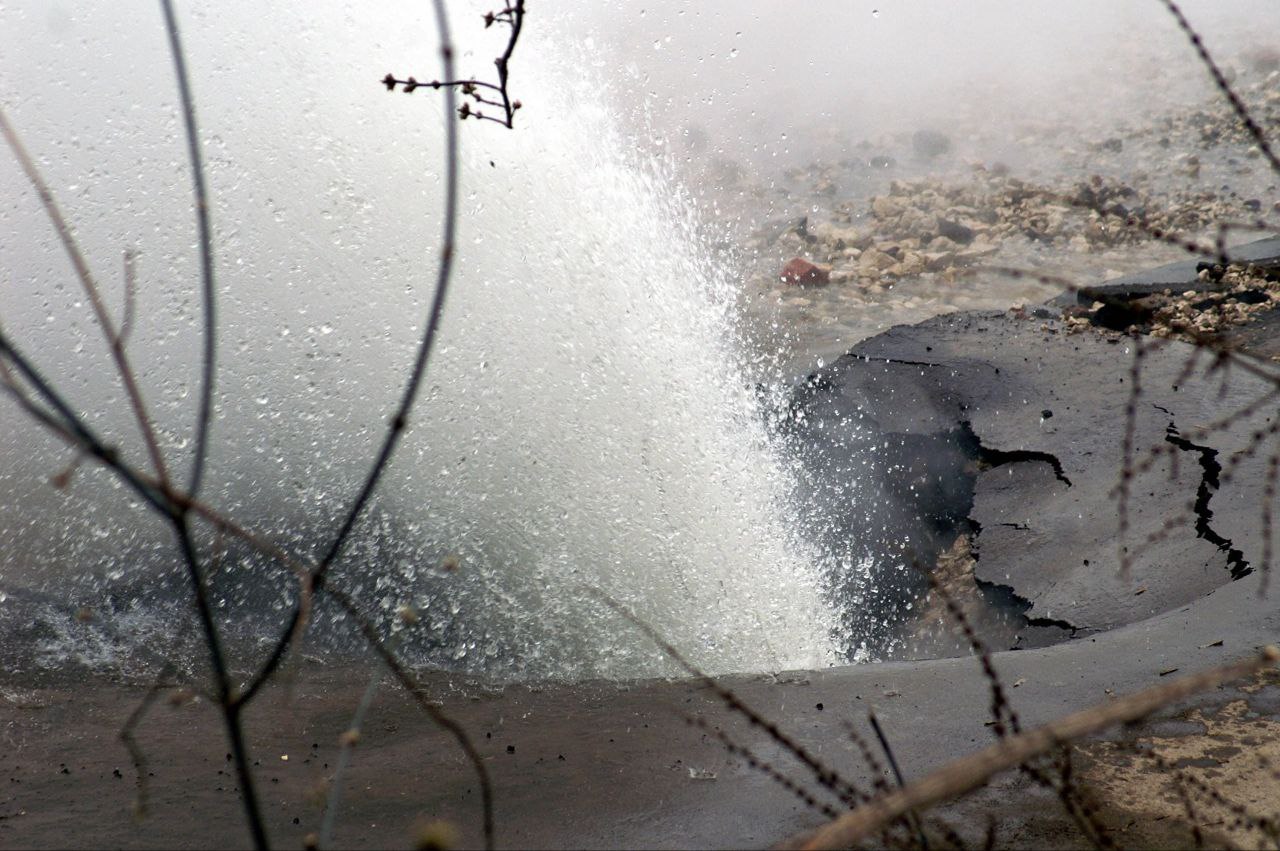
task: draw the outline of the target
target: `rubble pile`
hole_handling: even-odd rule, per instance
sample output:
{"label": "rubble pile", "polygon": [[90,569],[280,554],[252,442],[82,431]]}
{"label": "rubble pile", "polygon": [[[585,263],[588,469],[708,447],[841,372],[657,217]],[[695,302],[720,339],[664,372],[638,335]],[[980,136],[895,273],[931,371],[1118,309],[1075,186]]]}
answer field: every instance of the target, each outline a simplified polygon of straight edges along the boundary
{"label": "rubble pile", "polygon": [[[1036,243],[1079,252],[1097,251],[1149,240],[1143,228],[1126,224],[1131,219],[1166,232],[1189,234],[1201,232],[1215,221],[1242,213],[1240,202],[1209,191],[1155,194],[1140,179],[1124,182],[1095,175],[1086,180],[1045,187],[1010,175],[1001,167],[976,166],[969,181],[950,182],[937,178],[891,181],[887,194],[874,196],[865,202],[836,204],[829,220],[815,225],[806,217],[775,237],[776,245],[785,252],[830,267],[830,283],[855,282],[865,287],[888,286],[900,279],[933,274],[952,282],[959,270],[999,253],[1009,242]],[[795,282],[795,276],[783,276],[784,281]]]}
{"label": "rubble pile", "polygon": [[[1158,338],[1197,342],[1233,327],[1244,325],[1280,307],[1280,276],[1274,268],[1263,269],[1252,266],[1233,266],[1228,268],[1210,290],[1196,289],[1174,292],[1170,290],[1117,304],[1094,303],[1091,307],[1072,308],[1064,312],[1064,324],[1069,334],[1101,326],[1126,333],[1144,333]],[[1206,269],[1200,272],[1202,282],[1211,281],[1216,270]]]}
{"label": "rubble pile", "polygon": [[[1141,133],[1146,136],[1154,136],[1164,148],[1187,139],[1205,150],[1222,145],[1236,147],[1248,158],[1257,158],[1260,154],[1254,139],[1225,98],[1219,96],[1212,99],[1193,112],[1172,113],[1161,116]],[[1280,130],[1280,55],[1273,52],[1260,52],[1248,59],[1244,72],[1228,71],[1228,77],[1235,77],[1233,88],[1249,109],[1254,119],[1269,137],[1274,138]],[[1194,160],[1190,164],[1192,168],[1197,164]]]}

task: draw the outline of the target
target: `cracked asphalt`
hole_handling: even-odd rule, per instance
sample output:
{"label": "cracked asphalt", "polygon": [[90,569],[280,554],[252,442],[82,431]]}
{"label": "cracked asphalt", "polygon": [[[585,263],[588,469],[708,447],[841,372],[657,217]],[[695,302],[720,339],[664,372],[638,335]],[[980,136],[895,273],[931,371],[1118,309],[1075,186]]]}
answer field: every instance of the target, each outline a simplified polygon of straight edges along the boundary
{"label": "cracked asphalt", "polygon": [[[847,354],[809,376],[797,390],[789,421],[796,443],[807,448],[809,512],[826,520],[825,540],[865,541],[877,587],[894,589],[898,597],[881,602],[879,619],[903,617],[925,590],[909,563],[932,565],[957,534],[969,535],[978,587],[1004,593],[1023,623],[1008,646],[1020,646],[1036,627],[1058,627],[1058,639],[1090,635],[1153,617],[1249,575],[1262,558],[1269,521],[1260,516],[1267,492],[1265,435],[1274,432],[1273,384],[1243,370],[1221,371],[1189,344],[1126,336],[1115,332],[1071,333],[1054,307],[1025,311],[955,313],[892,329],[860,343]],[[1196,276],[1195,264],[1177,264],[1128,282],[1145,287],[1154,280],[1176,288],[1179,275]],[[968,475],[972,494],[946,485]],[[932,524],[938,532],[927,540],[911,527]],[[886,658],[896,657],[891,643],[877,649]],[[847,487],[860,473],[865,483]]]}

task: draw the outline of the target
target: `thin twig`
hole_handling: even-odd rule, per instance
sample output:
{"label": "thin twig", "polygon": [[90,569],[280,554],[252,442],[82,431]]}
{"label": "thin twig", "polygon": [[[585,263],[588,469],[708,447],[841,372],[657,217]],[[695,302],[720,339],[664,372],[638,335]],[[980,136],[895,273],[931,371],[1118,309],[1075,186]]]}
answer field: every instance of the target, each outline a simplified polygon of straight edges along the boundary
{"label": "thin twig", "polygon": [[[863,761],[871,772],[871,787],[878,792],[888,791],[888,785],[883,778],[888,772],[857,728],[851,721],[842,720],[841,725],[858,751]],[[857,798],[857,804],[870,799],[871,795],[865,795]]]}
{"label": "thin twig", "polygon": [[198,496],[203,481],[208,435],[211,420],[216,366],[216,297],[214,275],[212,237],[209,215],[209,202],[194,103],[187,72],[185,57],[171,0],[161,0],[179,94],[188,146],[188,155],[192,176],[199,245],[203,302],[203,334],[202,379],[191,477],[188,492],[193,498]]}
{"label": "thin twig", "polygon": [[[1271,389],[1248,404],[1208,424],[1190,429],[1185,435],[1188,440],[1199,442],[1216,433],[1225,430],[1241,420],[1249,418],[1267,404],[1280,400],[1280,391]],[[1175,459],[1182,450],[1166,441],[1145,450],[1139,461],[1132,467],[1134,478],[1150,470],[1161,457],[1168,455]],[[1109,491],[1109,496],[1114,497],[1120,492],[1118,484]],[[1180,386],[1185,379],[1181,376],[1171,386]],[[1196,354],[1202,350],[1196,348],[1191,351]]]}
{"label": "thin twig", "polygon": [[642,632],[659,648],[682,668],[716,695],[731,710],[742,716],[752,725],[762,730],[777,744],[803,764],[813,775],[816,781],[850,806],[867,797],[857,786],[841,777],[835,770],[824,764],[779,727],[747,704],[734,692],[718,682],[687,659],[680,651],[667,641],[653,628],[620,603],[599,589],[589,587],[582,589],[599,600]]}
{"label": "thin twig", "polygon": [[789,846],[811,849],[847,847],[871,835],[893,820],[914,809],[919,811],[980,787],[996,774],[1017,766],[1056,747],[1115,725],[1138,720],[1172,703],[1273,666],[1280,660],[1280,650],[1270,645],[1252,657],[1181,678],[1068,715],[1026,732],[1009,736],[978,752],[954,761],[902,789],[880,796],[818,830],[785,843]]}
{"label": "thin twig", "polygon": [[[515,114],[522,106],[521,102],[510,97],[508,85],[510,62],[521,34],[525,13],[525,0],[515,0],[514,4],[484,16],[486,29],[496,23],[503,23],[511,28],[503,53],[495,60],[498,76],[498,84],[474,79],[455,79],[450,69],[446,69],[443,80],[421,81],[412,76],[401,79],[389,73],[380,81],[388,91],[396,91],[398,85],[404,93],[411,94],[421,88],[450,91],[456,88],[479,105],[488,105],[502,110],[502,118],[486,114],[472,107],[471,102],[465,102],[455,110],[461,120],[472,118],[495,122],[509,129],[513,128]],[[479,90],[495,92],[502,98],[500,102],[484,97]]]}
{"label": "thin twig", "polygon": [[[19,387],[9,365],[0,358],[0,384],[30,416],[72,447],[92,457],[104,466],[118,473],[128,472],[132,478],[125,478],[131,485],[158,500],[152,506],[166,514],[170,506],[176,506],[177,510],[190,511],[207,522],[218,531],[240,540],[261,554],[280,562],[302,580],[304,593],[308,593],[309,572],[315,565],[290,552],[200,500],[194,500],[181,493],[161,494],[158,481],[144,473],[123,468],[108,446],[95,451],[93,441],[81,437],[63,421],[37,405]],[[0,338],[0,354],[5,352],[4,341]],[[102,453],[107,455],[110,460],[104,460]]]}
{"label": "thin twig", "polygon": [[[377,486],[408,424],[409,414],[416,400],[421,381],[427,367],[443,314],[454,262],[459,184],[459,146],[458,131],[454,122],[446,120],[446,171],[443,228],[435,291],[424,332],[400,403],[393,415],[379,452],[358,495],[350,507],[342,525],[315,572],[317,578],[322,576],[340,553],[356,522]],[[444,0],[433,0],[441,42],[440,51],[445,77],[453,77],[454,54]],[[454,106],[454,89],[446,87],[444,96],[446,113],[452,113]]]}
{"label": "thin twig", "polygon": [[508,43],[503,53],[495,62],[499,77],[499,88],[502,98],[502,105],[506,118],[506,125],[510,128],[513,122],[515,111],[520,108],[519,102],[512,102],[509,96],[508,88],[509,64],[522,30],[525,9],[524,0],[516,0],[514,6],[508,9],[510,19],[511,31]]}
{"label": "thin twig", "polygon": [[[298,560],[255,533],[250,532],[197,500],[205,468],[216,367],[216,307],[208,197],[191,92],[175,16],[170,0],[161,0],[185,119],[199,233],[204,301],[204,338],[203,381],[189,494],[175,493],[170,482],[124,350],[133,325],[136,280],[130,252],[125,257],[125,317],[118,331],[113,327],[87,265],[40,174],[0,112],[0,128],[26,170],[66,248],[95,309],[132,399],[156,466],[155,481],[122,460],[114,448],[107,446],[7,335],[0,329],[0,364],[3,368],[3,385],[34,418],[122,477],[148,504],[173,524],[186,566],[215,681],[218,704],[223,715],[244,800],[248,825],[256,847],[268,845],[241,723],[241,712],[275,668],[265,668],[242,696],[235,693],[211,602],[209,585],[194,544],[189,514],[194,514],[293,567],[302,576],[303,586],[293,612],[293,624],[278,643],[282,650],[294,641],[306,621],[313,589],[323,591],[326,572],[338,555],[380,480],[404,430],[438,332],[454,259],[458,188],[458,142],[453,120],[454,97],[451,89],[446,91],[446,179],[444,235],[437,284],[427,325],[405,391],[374,465],[325,557],[308,570],[298,570]],[[401,683],[435,722],[453,734],[474,766],[480,782],[486,847],[494,843],[493,796],[487,771],[464,730],[425,698],[409,673],[381,641],[373,627],[343,593],[327,589],[360,626],[362,633]],[[434,0],[446,77],[453,77],[453,49],[443,0]],[[17,377],[29,385],[36,398],[26,394]]]}
{"label": "thin twig", "polygon": [[991,727],[998,738],[1004,738],[1010,728],[1015,733],[1020,732],[1020,720],[1009,699],[988,647],[981,639],[958,603],[932,573],[916,562],[915,569],[925,575],[931,589],[942,601],[948,613],[957,624],[974,654],[978,656],[984,678],[988,684],[991,696]]}
{"label": "thin twig", "polygon": [[748,766],[760,772],[784,789],[790,792],[808,807],[817,811],[829,819],[839,816],[839,811],[827,804],[818,800],[800,784],[758,756],[747,747],[739,744],[720,728],[714,727],[703,718],[696,716],[686,716],[687,723],[700,729],[717,740],[731,756],[736,756],[744,760]]}
{"label": "thin twig", "polygon": [[189,515],[182,513],[171,516],[192,589],[194,599],[215,680],[218,701],[232,753],[248,827],[256,849],[267,849],[269,844],[256,790],[249,751],[244,736],[241,715],[243,707],[236,699],[225,654],[214,615],[207,582],[202,573],[191,532]]}
{"label": "thin twig", "polygon": [[[305,624],[314,596],[310,564],[202,502],[178,493],[163,493],[155,480],[123,464],[114,450],[106,446],[75,417],[51,388],[47,388],[44,398],[55,400],[67,419],[61,419],[38,405],[19,387],[9,365],[0,358],[0,384],[32,418],[82,453],[90,456],[123,478],[157,511],[167,517],[189,511],[203,519],[221,533],[237,538],[262,554],[279,561],[299,578],[300,591],[293,622],[298,630]],[[0,355],[8,355],[20,369],[34,369],[11,345],[0,329]],[[267,681],[268,675],[259,675],[233,700],[237,704],[247,704]]]}
{"label": "thin twig", "polygon": [[125,347],[132,331],[135,313],[136,295],[136,264],[137,252],[131,249],[125,249],[123,253],[124,287],[124,293],[123,316],[120,323],[119,328],[112,341],[113,346]]}
{"label": "thin twig", "polygon": [[482,758],[465,729],[442,710],[438,705],[427,699],[425,692],[416,679],[383,642],[373,625],[364,615],[351,598],[339,589],[328,586],[324,590],[355,622],[362,635],[404,689],[435,724],[450,734],[473,766],[481,790],[483,835],[486,849],[493,849],[495,842],[494,805],[491,780]]}
{"label": "thin twig", "polygon": [[[23,406],[39,420],[47,424],[57,424],[66,430],[84,451],[114,471],[150,505],[164,515],[168,514],[170,502],[165,494],[154,486],[143,481],[139,473],[121,461],[118,451],[105,443],[70,406],[38,369],[16,346],[4,331],[0,328],[0,356],[6,358],[32,389],[57,415],[42,411],[33,404]],[[6,387],[16,387],[11,383],[6,381]]]}
{"label": "thin twig", "polygon": [[1174,0],[1160,0],[1173,17],[1192,45],[1220,91],[1235,112],[1241,123],[1253,139],[1274,172],[1280,173],[1280,160],[1272,149],[1265,133],[1228,81],[1208,51],[1200,36],[1193,28],[1178,5]]}
{"label": "thin twig", "polygon": [[1172,775],[1175,791],[1182,805],[1186,818],[1186,822],[1190,829],[1195,849],[1201,849],[1205,848],[1203,832],[1200,826],[1200,817],[1197,811],[1183,772],[1175,767],[1169,766],[1174,769],[1168,773]]}
{"label": "thin twig", "polygon": [[[358,494],[346,513],[345,518],[327,551],[311,572],[311,587],[318,590],[323,584],[329,568],[337,558],[378,484],[408,424],[409,414],[414,404],[437,337],[452,274],[455,250],[460,146],[456,124],[450,119],[455,105],[454,88],[445,86],[444,98],[446,147],[443,233],[435,290],[427,321],[407,383],[399,404],[392,416],[383,442]],[[305,626],[305,613],[300,603],[294,607],[284,628],[261,666],[247,686],[243,701],[250,701],[283,661],[288,651]],[[440,53],[445,79],[454,79],[454,50],[443,0],[433,0],[441,42]]]}
{"label": "thin twig", "polygon": [[[881,746],[899,788],[905,788],[906,784],[904,777],[893,751],[873,709],[868,708],[868,720]],[[923,851],[929,851],[929,844],[916,813],[910,810],[906,815],[911,826],[915,829],[920,846]]]}
{"label": "thin twig", "polygon": [[1064,807],[1082,834],[1097,849],[1112,849],[1116,845],[1099,820],[1096,806],[1088,799],[1083,788],[1075,782],[1071,746],[1067,745],[1059,749],[1056,762],[1058,766],[1058,783],[1054,783],[1047,777],[1041,779],[1037,776],[1041,772],[1033,771],[1029,772],[1044,786],[1057,792]]}
{"label": "thin twig", "polygon": [[[251,834],[257,847],[266,848],[268,844],[257,799],[240,717],[242,705],[236,700],[212,607],[207,584],[202,574],[192,538],[188,515],[175,504],[166,491],[159,492],[99,439],[0,329],[0,356],[6,357],[43,400],[58,413],[58,418],[48,414],[41,422],[64,429],[80,443],[84,450],[117,473],[145,500],[173,525],[187,571],[215,678],[217,696],[234,757]],[[15,388],[10,375],[5,382],[7,387]],[[27,408],[34,413],[39,410],[33,405]]]}
{"label": "thin twig", "polygon": [[118,735],[130,755],[136,774],[136,785],[137,791],[133,808],[135,818],[143,818],[147,813],[149,801],[148,764],[145,754],[134,735],[135,729],[149,711],[160,694],[167,686],[167,680],[174,670],[173,662],[168,662],[151,685],[141,701],[130,714]]}
{"label": "thin twig", "polygon": [[86,260],[48,185],[2,109],[0,109],[0,131],[40,199],[42,206],[71,262],[109,347],[120,379],[128,395],[133,412],[156,473],[165,489],[168,489],[168,473],[150,416],[124,346],[123,335],[117,332],[101,295],[101,291],[89,268]]}
{"label": "thin twig", "polygon": [[361,730],[383,674],[379,672],[372,675],[348,727],[340,737],[340,752],[336,769],[330,784],[317,844],[317,848],[324,848],[330,845],[337,818],[337,814],[341,799],[342,778],[350,763],[352,755],[361,735]]}

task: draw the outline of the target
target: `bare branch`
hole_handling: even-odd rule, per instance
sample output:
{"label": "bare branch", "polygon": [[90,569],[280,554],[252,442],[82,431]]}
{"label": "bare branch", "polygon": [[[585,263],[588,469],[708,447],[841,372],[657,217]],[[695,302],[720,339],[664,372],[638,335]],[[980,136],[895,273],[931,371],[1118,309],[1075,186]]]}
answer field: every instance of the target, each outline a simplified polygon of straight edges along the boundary
{"label": "bare branch", "polygon": [[123,315],[119,329],[112,341],[113,346],[125,347],[132,331],[135,311],[136,295],[136,264],[137,252],[131,249],[125,249],[123,254],[124,260],[124,298]]}
{"label": "bare branch", "polygon": [[52,192],[2,109],[0,109],[0,131],[33,187],[71,262],[111,351],[120,378],[127,394],[154,468],[164,487],[168,489],[168,474],[151,419],[123,344],[122,335],[117,332],[101,296],[101,291],[92,275],[84,256],[57,204]]}
{"label": "bare branch", "polygon": [[[884,753],[899,788],[904,788],[906,783],[902,772],[887,738],[873,709],[868,708],[868,720]],[[922,851],[929,851],[929,843],[915,812],[911,811],[905,815],[916,832]]]}
{"label": "bare branch", "polygon": [[749,723],[765,732],[770,738],[804,765],[813,775],[816,781],[850,806],[867,795],[817,758],[775,724],[745,703],[736,693],[718,682],[687,659],[680,651],[667,641],[653,628],[620,603],[597,588],[583,588],[586,592],[595,597],[642,632],[669,657],[723,701],[728,708],[745,718]]}
{"label": "bare branch", "polygon": [[[496,23],[504,23],[510,26],[508,41],[503,52],[495,61],[498,77],[498,84],[474,79],[454,79],[451,67],[445,69],[444,80],[418,81],[413,75],[402,80],[389,72],[380,82],[390,91],[395,91],[398,85],[404,93],[410,94],[420,88],[452,90],[456,88],[479,104],[489,105],[502,110],[502,118],[486,115],[472,108],[471,102],[465,102],[456,109],[460,119],[474,118],[496,122],[509,129],[513,127],[514,115],[522,106],[521,101],[511,99],[508,88],[510,61],[522,31],[525,9],[524,0],[515,0],[514,5],[510,5],[498,12],[489,12],[484,16],[486,29]],[[479,93],[480,89],[498,93],[501,98],[500,102],[485,98]],[[449,112],[455,111],[451,106]]]}
{"label": "bare branch", "polygon": [[341,799],[342,779],[351,761],[352,755],[360,737],[364,721],[383,675],[379,671],[371,677],[349,725],[340,736],[340,752],[337,766],[330,782],[328,795],[325,802],[321,827],[318,836],[317,848],[324,848],[330,845],[337,818],[337,814]]}
{"label": "bare branch", "polygon": [[172,521],[191,584],[194,599],[216,684],[218,701],[232,753],[248,827],[256,849],[267,849],[269,845],[257,795],[251,760],[245,740],[241,720],[242,705],[236,699],[231,682],[229,668],[214,615],[207,582],[203,576],[191,533],[189,515],[183,513],[172,516]]}
{"label": "bare branch", "polygon": [[960,606],[933,573],[927,570],[917,562],[914,567],[926,576],[931,591],[941,599],[948,613],[957,624],[974,654],[978,656],[984,678],[988,684],[991,696],[990,712],[993,732],[1000,738],[1004,738],[1009,730],[1017,734],[1021,729],[1019,716],[1008,699],[1007,692],[996,668],[989,649],[979,636]]}
{"label": "bare branch", "polygon": [[199,245],[203,301],[203,332],[202,383],[196,424],[195,445],[189,493],[193,497],[198,496],[202,483],[207,450],[208,433],[211,419],[216,367],[216,298],[213,265],[212,237],[209,216],[209,204],[194,104],[187,73],[185,57],[171,0],[160,0],[164,16],[178,86],[188,145],[188,156],[192,174]]}
{"label": "bare branch", "polygon": [[[340,553],[351,531],[377,486],[408,424],[409,414],[416,400],[421,381],[427,367],[443,314],[453,267],[455,251],[459,178],[459,141],[457,129],[453,122],[446,120],[446,172],[443,225],[439,263],[434,296],[413,366],[399,405],[392,417],[380,451],[339,531],[315,572],[317,578],[322,577]],[[445,77],[453,77],[454,50],[443,0],[435,0],[436,19],[441,41],[441,54]],[[445,111],[450,114],[454,108],[454,89],[445,87]]]}
{"label": "bare branch", "polygon": [[137,791],[133,807],[134,817],[141,819],[147,814],[149,803],[149,785],[147,775],[148,761],[134,733],[136,729],[167,685],[167,680],[173,670],[172,664],[167,664],[155,679],[140,702],[129,715],[118,736],[128,751],[135,770]]}
{"label": "bare branch", "polygon": [[818,800],[804,787],[761,758],[747,747],[738,743],[724,731],[700,717],[694,716],[686,716],[687,723],[702,730],[719,742],[726,752],[743,760],[750,767],[760,772],[782,788],[788,791],[808,807],[820,813],[828,819],[835,819],[840,812],[828,804]]}
{"label": "bare branch", "polygon": [[[216,700],[222,712],[243,797],[247,821],[255,846],[265,849],[267,840],[241,721],[241,713],[268,678],[307,622],[313,594],[326,589],[358,624],[372,647],[435,722],[453,734],[475,768],[481,785],[486,847],[494,845],[493,792],[485,767],[465,731],[423,696],[415,681],[348,597],[325,586],[326,571],[338,556],[378,484],[407,425],[439,328],[453,265],[458,199],[458,145],[453,88],[446,86],[446,181],[444,234],[437,283],[427,323],[403,395],[373,466],[324,558],[311,566],[199,501],[198,496],[205,471],[216,367],[216,305],[208,195],[191,91],[174,11],[170,0],[161,0],[183,111],[194,190],[202,274],[204,342],[203,377],[189,493],[173,489],[126,354],[126,345],[135,323],[136,273],[133,251],[125,252],[125,305],[119,330],[112,323],[82,254],[43,179],[1,112],[0,126],[41,199],[89,297],[129,394],[155,466],[154,480],[121,459],[114,448],[108,447],[5,333],[0,329],[0,382],[31,417],[114,472],[173,525],[187,573],[214,676]],[[212,605],[209,577],[203,569],[192,533],[192,514],[292,568],[302,584],[289,626],[262,670],[241,695],[235,692]],[[444,1],[436,0],[435,7],[446,79],[453,77],[453,51]],[[143,758],[132,738],[132,727],[155,699],[150,693],[121,734],[139,766]],[[497,14],[518,35],[523,3]],[[500,61],[503,81],[510,49]],[[507,103],[510,112],[520,105]]]}
{"label": "bare branch", "polygon": [[[30,416],[72,447],[80,450],[123,477],[144,493],[150,493],[160,498],[159,482],[145,474],[125,468],[116,457],[110,455],[110,448],[95,450],[93,442],[81,437],[67,424],[36,404],[21,388],[7,363],[0,358],[0,384]],[[182,511],[190,511],[204,520],[220,532],[239,539],[260,553],[278,561],[297,575],[302,583],[304,594],[310,593],[310,572],[314,564],[288,551],[207,504],[181,493],[164,494],[165,506],[156,505],[157,509],[167,514],[171,505]],[[3,333],[0,331],[0,352],[3,352]]]}
{"label": "bare branch", "polygon": [[[42,401],[55,411],[57,416],[41,409],[20,393],[13,394],[30,414],[43,424],[60,426],[86,452],[114,471],[147,502],[162,514],[168,516],[170,504],[164,493],[142,479],[139,473],[121,461],[117,451],[104,443],[98,435],[91,430],[27,357],[19,350],[4,331],[0,328],[0,356],[6,358]],[[9,389],[17,386],[9,380],[4,383]]]}
{"label": "bare branch", "polygon": [[[124,335],[115,329],[87,263],[48,186],[5,115],[0,110],[0,130],[35,190],[71,261],[111,351],[160,482],[158,488],[144,481],[138,472],[120,460],[117,452],[102,442],[6,336],[0,331],[0,354],[6,357],[36,392],[62,418],[43,416],[33,403],[23,407],[47,425],[63,425],[85,450],[117,472],[150,504],[173,523],[186,565],[215,675],[222,712],[235,758],[250,828],[256,847],[268,846],[255,793],[251,769],[219,634],[184,510],[175,509],[165,465],[151,421],[124,346]],[[169,25],[171,40],[183,82],[184,100],[189,108],[181,52],[168,3],[162,0]],[[6,385],[21,402],[26,396],[17,391],[11,376],[6,376]],[[198,459],[203,455],[203,436],[198,441]]]}
{"label": "bare branch", "polygon": [[1252,137],[1274,172],[1280,173],[1280,160],[1272,149],[1265,133],[1230,84],[1208,51],[1200,36],[1192,27],[1180,8],[1174,0],[1160,0],[1175,19],[1178,25],[1190,42],[1213,79],[1216,85],[1235,112],[1241,123]]}
{"label": "bare branch", "polygon": [[[459,141],[456,124],[447,118],[444,123],[446,137],[444,215],[440,262],[437,271],[436,286],[425,329],[400,403],[393,415],[378,454],[330,547],[311,573],[311,586],[316,590],[322,588],[329,568],[340,554],[350,534],[377,486],[408,424],[408,418],[428,365],[443,314],[454,262],[459,178]],[[292,610],[288,622],[260,669],[247,686],[243,701],[251,701],[282,662],[290,647],[305,627],[305,612],[300,603]],[[435,0],[435,8],[444,76],[450,80],[454,75],[454,50],[443,0]],[[445,87],[445,116],[451,115],[456,106],[453,87]]]}
{"label": "bare branch", "polygon": [[486,849],[493,849],[495,844],[494,807],[492,786],[488,771],[479,753],[466,730],[427,697],[425,692],[416,679],[380,638],[372,623],[362,613],[351,598],[339,589],[327,586],[326,591],[355,622],[362,635],[400,684],[432,721],[453,737],[474,769],[481,790],[483,832]]}
{"label": "bare branch", "polygon": [[980,787],[996,774],[1017,766],[1060,745],[1101,731],[1114,725],[1138,720],[1164,707],[1196,694],[1274,666],[1280,659],[1280,650],[1270,645],[1253,657],[1194,674],[1077,712],[1026,732],[1010,736],[983,750],[952,762],[904,788],[876,798],[851,813],[842,816],[817,831],[785,842],[785,846],[809,849],[847,847],[873,834],[885,825],[912,810],[921,810]]}

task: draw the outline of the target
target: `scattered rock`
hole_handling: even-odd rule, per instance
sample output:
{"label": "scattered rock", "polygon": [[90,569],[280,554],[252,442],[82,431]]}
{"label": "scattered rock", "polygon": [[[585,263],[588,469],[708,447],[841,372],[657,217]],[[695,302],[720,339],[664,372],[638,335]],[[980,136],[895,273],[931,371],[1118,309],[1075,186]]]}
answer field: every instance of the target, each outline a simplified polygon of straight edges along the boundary
{"label": "scattered rock", "polygon": [[[870,210],[853,200],[833,204],[828,222],[807,217],[780,234],[776,223],[757,231],[758,245],[777,245],[786,255],[805,252],[813,263],[846,270],[838,279],[845,282],[855,276],[889,284],[899,279],[934,273],[944,282],[953,281],[960,270],[981,258],[997,254],[1009,243],[1029,243],[1081,253],[1103,251],[1144,242],[1152,230],[1189,235],[1199,233],[1214,223],[1258,214],[1263,204],[1256,198],[1223,197],[1205,190],[1180,190],[1161,194],[1152,189],[1150,179],[1137,173],[1125,181],[1094,175],[1083,181],[1064,178],[1048,185],[1012,177],[999,168],[976,168],[966,180],[932,178],[890,181],[887,192],[869,198]],[[817,283],[826,281],[803,278],[803,272],[784,272],[785,283]],[[1195,154],[1182,156],[1174,168],[1199,167]]]}
{"label": "scattered rock", "polygon": [[870,248],[863,252],[858,259],[858,267],[864,272],[878,272],[886,270],[894,266],[897,262],[893,256],[876,248]]}
{"label": "scattered rock", "polygon": [[820,285],[828,283],[830,279],[831,267],[816,264],[799,257],[794,257],[783,268],[780,277],[784,283],[795,285]]}
{"label": "scattered rock", "polygon": [[932,271],[940,271],[948,267],[955,265],[955,256],[953,252],[947,251],[930,251],[922,254],[927,270]]}
{"label": "scattered rock", "polygon": [[919,130],[912,135],[912,147],[916,154],[925,157],[931,158],[947,154],[951,149],[951,139],[945,134],[932,130]]}
{"label": "scattered rock", "polygon": [[999,246],[986,243],[976,242],[970,246],[962,250],[955,253],[955,260],[962,263],[970,263],[976,260],[990,256],[999,251]]}
{"label": "scattered rock", "polygon": [[884,196],[875,196],[871,202],[871,207],[874,214],[877,218],[884,220],[892,219],[903,214],[905,208],[901,203],[893,198]]}
{"label": "scattered rock", "polygon": [[1254,72],[1264,74],[1280,71],[1280,50],[1270,47],[1258,47],[1246,52],[1243,57]]}
{"label": "scattered rock", "polygon": [[947,218],[937,218],[938,234],[958,244],[967,245],[973,242],[975,234],[971,228]]}
{"label": "scattered rock", "polygon": [[1092,309],[1077,307],[1065,311],[1068,333],[1077,333],[1092,327],[1120,333],[1145,333],[1154,337],[1194,342],[1199,338],[1214,337],[1236,327],[1246,325],[1280,309],[1280,281],[1272,279],[1280,277],[1272,268],[1241,263],[1226,268],[1212,290],[1136,292],[1133,297],[1107,296],[1105,301],[1096,303]]}

